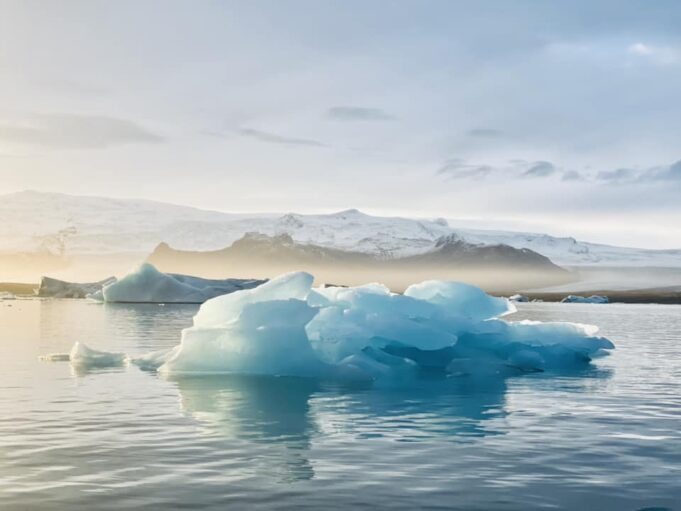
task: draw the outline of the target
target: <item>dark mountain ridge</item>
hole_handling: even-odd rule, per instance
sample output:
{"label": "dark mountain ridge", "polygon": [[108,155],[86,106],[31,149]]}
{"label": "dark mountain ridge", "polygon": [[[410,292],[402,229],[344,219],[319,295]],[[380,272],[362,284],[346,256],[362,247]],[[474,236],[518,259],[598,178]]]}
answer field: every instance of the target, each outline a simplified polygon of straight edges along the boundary
{"label": "dark mountain ridge", "polygon": [[470,243],[453,234],[439,238],[432,249],[422,254],[399,258],[387,258],[365,253],[347,251],[295,242],[288,233],[272,236],[250,232],[230,246],[219,250],[202,252],[177,250],[164,243],[159,244],[147,260],[163,271],[214,277],[237,277],[245,275],[258,278],[268,278],[287,271],[304,270],[315,274],[319,282],[336,282],[352,285],[380,280],[397,291],[418,280],[437,279],[462,280],[480,285],[486,289],[500,291],[517,288],[521,284],[526,287],[567,282],[571,279],[570,273],[555,264],[548,258],[528,249],[519,249],[506,245],[486,245]]}

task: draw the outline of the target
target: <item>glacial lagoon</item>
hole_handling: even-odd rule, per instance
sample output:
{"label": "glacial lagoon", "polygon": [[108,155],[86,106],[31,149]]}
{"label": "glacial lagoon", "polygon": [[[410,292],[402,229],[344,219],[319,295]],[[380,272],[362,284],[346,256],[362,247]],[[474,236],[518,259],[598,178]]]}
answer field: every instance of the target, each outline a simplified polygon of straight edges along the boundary
{"label": "glacial lagoon", "polygon": [[425,378],[406,388],[379,388],[366,384],[338,384],[311,379],[244,376],[163,377],[130,365],[76,372],[68,363],[47,363],[38,358],[46,353],[68,352],[76,340],[97,349],[137,354],[174,347],[199,306],[99,304],[78,300],[29,300],[0,301],[0,508],[4,510],[47,509],[190,509],[200,503],[205,509],[460,509],[472,510],[561,509],[637,510],[648,508],[676,509],[681,495],[681,381],[681,306],[667,305],[518,304],[519,311],[504,319],[578,322],[598,325],[618,349],[578,371],[562,374],[538,373],[506,378]]}

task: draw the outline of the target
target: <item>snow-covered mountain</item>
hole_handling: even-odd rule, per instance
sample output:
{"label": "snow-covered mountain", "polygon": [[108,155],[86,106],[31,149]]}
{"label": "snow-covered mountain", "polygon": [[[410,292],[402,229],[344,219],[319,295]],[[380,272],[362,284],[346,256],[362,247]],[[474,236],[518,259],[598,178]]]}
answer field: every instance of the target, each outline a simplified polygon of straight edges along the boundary
{"label": "snow-covered mountain", "polygon": [[546,256],[558,265],[635,266],[681,267],[681,250],[650,250],[608,246],[541,234],[451,228],[445,219],[417,219],[372,216],[353,209],[330,214],[305,215],[301,214],[230,214],[150,201],[77,196],[27,191],[0,196],[0,252],[26,252],[40,250],[69,254],[148,253],[161,241],[177,249],[199,251],[220,249],[228,246],[248,232],[257,232],[269,235],[289,234],[296,242],[376,255],[387,258],[404,257],[423,253],[433,249],[439,238],[455,235],[469,243],[488,245],[504,244],[516,248],[527,248]]}

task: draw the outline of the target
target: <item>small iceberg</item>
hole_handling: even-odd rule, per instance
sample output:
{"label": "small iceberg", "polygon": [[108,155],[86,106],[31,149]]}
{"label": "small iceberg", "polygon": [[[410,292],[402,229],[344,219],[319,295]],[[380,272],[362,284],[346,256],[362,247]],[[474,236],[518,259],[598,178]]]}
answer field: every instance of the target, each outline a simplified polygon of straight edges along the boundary
{"label": "small iceberg", "polygon": [[69,353],[69,361],[73,367],[81,370],[85,370],[99,368],[117,367],[125,364],[128,356],[124,353],[115,353],[95,350],[80,342],[76,342]]}
{"label": "small iceberg", "polygon": [[104,286],[116,281],[116,277],[110,277],[102,281],[90,283],[77,283],[60,280],[43,276],[37,293],[39,297],[59,298],[67,298],[82,299],[101,290]]}
{"label": "small iceberg", "polygon": [[575,295],[569,295],[560,301],[563,303],[572,303],[595,304],[608,304],[610,299],[606,296],[598,295],[594,295],[587,297]]}
{"label": "small iceberg", "polygon": [[518,303],[526,303],[530,302],[530,300],[527,296],[520,294],[515,294],[509,297],[510,301]]}
{"label": "small iceberg", "polygon": [[212,298],[241,290],[253,288],[265,282],[264,280],[246,279],[235,279],[213,280],[178,274],[168,274],[161,272],[149,263],[144,263],[135,270],[119,280],[102,287],[101,291],[90,295],[89,298],[105,302],[140,303],[202,303]]}
{"label": "small iceberg", "polygon": [[0,300],[14,300],[17,298],[16,297],[13,293],[7,292],[0,292]]}
{"label": "small iceberg", "polygon": [[91,369],[117,367],[125,365],[129,359],[125,353],[118,353],[101,351],[95,350],[80,342],[75,342],[69,353],[53,353],[40,356],[39,359],[46,362],[70,362],[72,366],[78,371],[87,371]]}

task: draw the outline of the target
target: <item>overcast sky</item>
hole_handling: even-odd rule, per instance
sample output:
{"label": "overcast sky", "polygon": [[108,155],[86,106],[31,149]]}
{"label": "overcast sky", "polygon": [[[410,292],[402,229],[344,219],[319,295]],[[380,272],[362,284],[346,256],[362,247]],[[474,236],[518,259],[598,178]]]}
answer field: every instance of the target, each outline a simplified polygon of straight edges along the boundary
{"label": "overcast sky", "polygon": [[54,1],[0,0],[0,194],[27,189],[122,197],[140,197],[227,211],[323,212],[356,207],[369,213],[462,219],[472,226],[542,231],[594,241],[661,248],[681,247],[681,1],[574,1],[280,0],[204,1]]}

